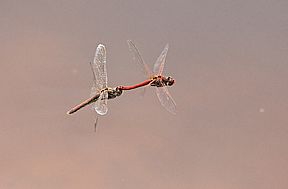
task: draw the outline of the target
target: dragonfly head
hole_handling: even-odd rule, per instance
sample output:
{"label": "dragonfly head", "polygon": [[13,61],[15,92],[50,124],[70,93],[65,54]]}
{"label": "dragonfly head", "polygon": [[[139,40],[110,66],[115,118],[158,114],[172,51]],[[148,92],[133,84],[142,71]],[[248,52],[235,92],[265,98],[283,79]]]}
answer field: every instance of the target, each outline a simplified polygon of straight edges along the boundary
{"label": "dragonfly head", "polygon": [[123,91],[121,86],[117,86],[119,87],[115,87],[113,90],[113,91],[115,95],[116,96],[120,96],[122,94],[122,90]]}
{"label": "dragonfly head", "polygon": [[165,80],[165,82],[168,86],[172,86],[175,82],[175,81],[172,77],[168,76]]}

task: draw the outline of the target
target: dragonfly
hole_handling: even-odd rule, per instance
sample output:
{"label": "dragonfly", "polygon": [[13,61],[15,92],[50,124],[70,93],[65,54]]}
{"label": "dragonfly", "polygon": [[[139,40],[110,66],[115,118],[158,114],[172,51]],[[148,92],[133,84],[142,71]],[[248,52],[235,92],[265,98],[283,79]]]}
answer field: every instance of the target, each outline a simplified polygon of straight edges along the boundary
{"label": "dragonfly", "polygon": [[172,77],[168,76],[168,77],[162,75],[164,68],[165,63],[166,61],[166,57],[168,50],[168,43],[165,47],[156,61],[153,68],[153,73],[148,66],[144,61],[139,51],[134,43],[130,40],[127,41],[130,51],[132,52],[134,61],[142,68],[142,73],[143,71],[146,76],[148,76],[148,79],[138,84],[131,86],[120,86],[118,87],[122,90],[131,90],[136,88],[143,87],[148,85],[157,87],[156,88],[156,93],[159,100],[162,106],[169,112],[173,114],[176,114],[176,104],[172,97],[167,88],[167,86],[172,86],[175,82],[175,81]]}
{"label": "dragonfly", "polygon": [[[107,104],[107,100],[115,98],[121,95],[122,93],[122,89],[118,87],[113,88],[107,87],[107,80],[106,59],[106,49],[104,45],[103,44],[99,44],[96,49],[95,55],[93,61],[93,63],[90,62],[91,67],[93,75],[93,85],[91,89],[91,91],[90,98],[77,105],[68,111],[67,114],[72,114],[84,107],[94,102],[93,107],[93,108],[99,115],[103,115],[107,114],[108,110]],[[95,128],[97,123],[98,118],[98,116],[95,124]]]}

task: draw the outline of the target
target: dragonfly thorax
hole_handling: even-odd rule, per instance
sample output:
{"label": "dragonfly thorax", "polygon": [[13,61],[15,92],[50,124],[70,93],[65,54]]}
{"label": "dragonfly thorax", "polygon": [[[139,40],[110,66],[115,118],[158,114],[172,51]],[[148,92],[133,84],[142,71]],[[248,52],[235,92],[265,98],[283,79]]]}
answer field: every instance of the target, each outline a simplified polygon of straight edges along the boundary
{"label": "dragonfly thorax", "polygon": [[175,82],[175,81],[172,77],[168,76],[170,77],[158,76],[154,76],[151,83],[149,84],[152,86],[161,87],[168,86],[172,86]]}

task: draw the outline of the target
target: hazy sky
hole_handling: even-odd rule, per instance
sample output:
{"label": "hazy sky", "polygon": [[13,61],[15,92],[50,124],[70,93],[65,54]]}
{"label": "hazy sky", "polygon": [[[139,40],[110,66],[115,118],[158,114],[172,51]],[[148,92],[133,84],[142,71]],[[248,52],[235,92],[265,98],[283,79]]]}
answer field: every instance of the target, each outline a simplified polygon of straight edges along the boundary
{"label": "hazy sky", "polygon": [[[17,0],[1,0],[0,5],[0,82],[1,86],[0,133],[0,189],[64,189],[92,188],[111,189],[117,188],[124,189],[244,189],[286,189],[288,185],[288,99],[288,0],[233,0],[149,1],[129,0],[125,1],[69,0],[54,1],[34,0],[21,1]],[[133,40],[147,63],[152,66],[167,42],[170,44],[165,69],[165,75],[170,75],[176,79],[176,85],[169,89],[177,104],[177,116],[171,115],[159,103],[153,88],[147,88],[144,98],[141,97],[141,90],[126,92],[119,98],[109,101],[109,111],[107,115],[99,118],[97,133],[93,132],[95,113],[88,107],[70,116],[66,115],[67,110],[89,97],[92,75],[89,65],[98,43],[105,43],[107,50],[107,67],[110,86],[135,84],[146,79],[139,68],[133,61],[126,42],[127,38]]]}

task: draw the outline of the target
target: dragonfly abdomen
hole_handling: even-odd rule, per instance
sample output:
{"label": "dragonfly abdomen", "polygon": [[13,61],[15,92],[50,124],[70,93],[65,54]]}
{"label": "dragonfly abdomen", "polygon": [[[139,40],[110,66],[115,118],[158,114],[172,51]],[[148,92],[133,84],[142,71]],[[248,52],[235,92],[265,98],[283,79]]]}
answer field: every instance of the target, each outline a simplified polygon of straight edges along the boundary
{"label": "dragonfly abdomen", "polygon": [[67,112],[68,115],[69,113],[69,115],[73,113],[74,113],[87,105],[96,101],[97,101],[100,95],[101,94],[96,94],[96,95],[84,101]]}

